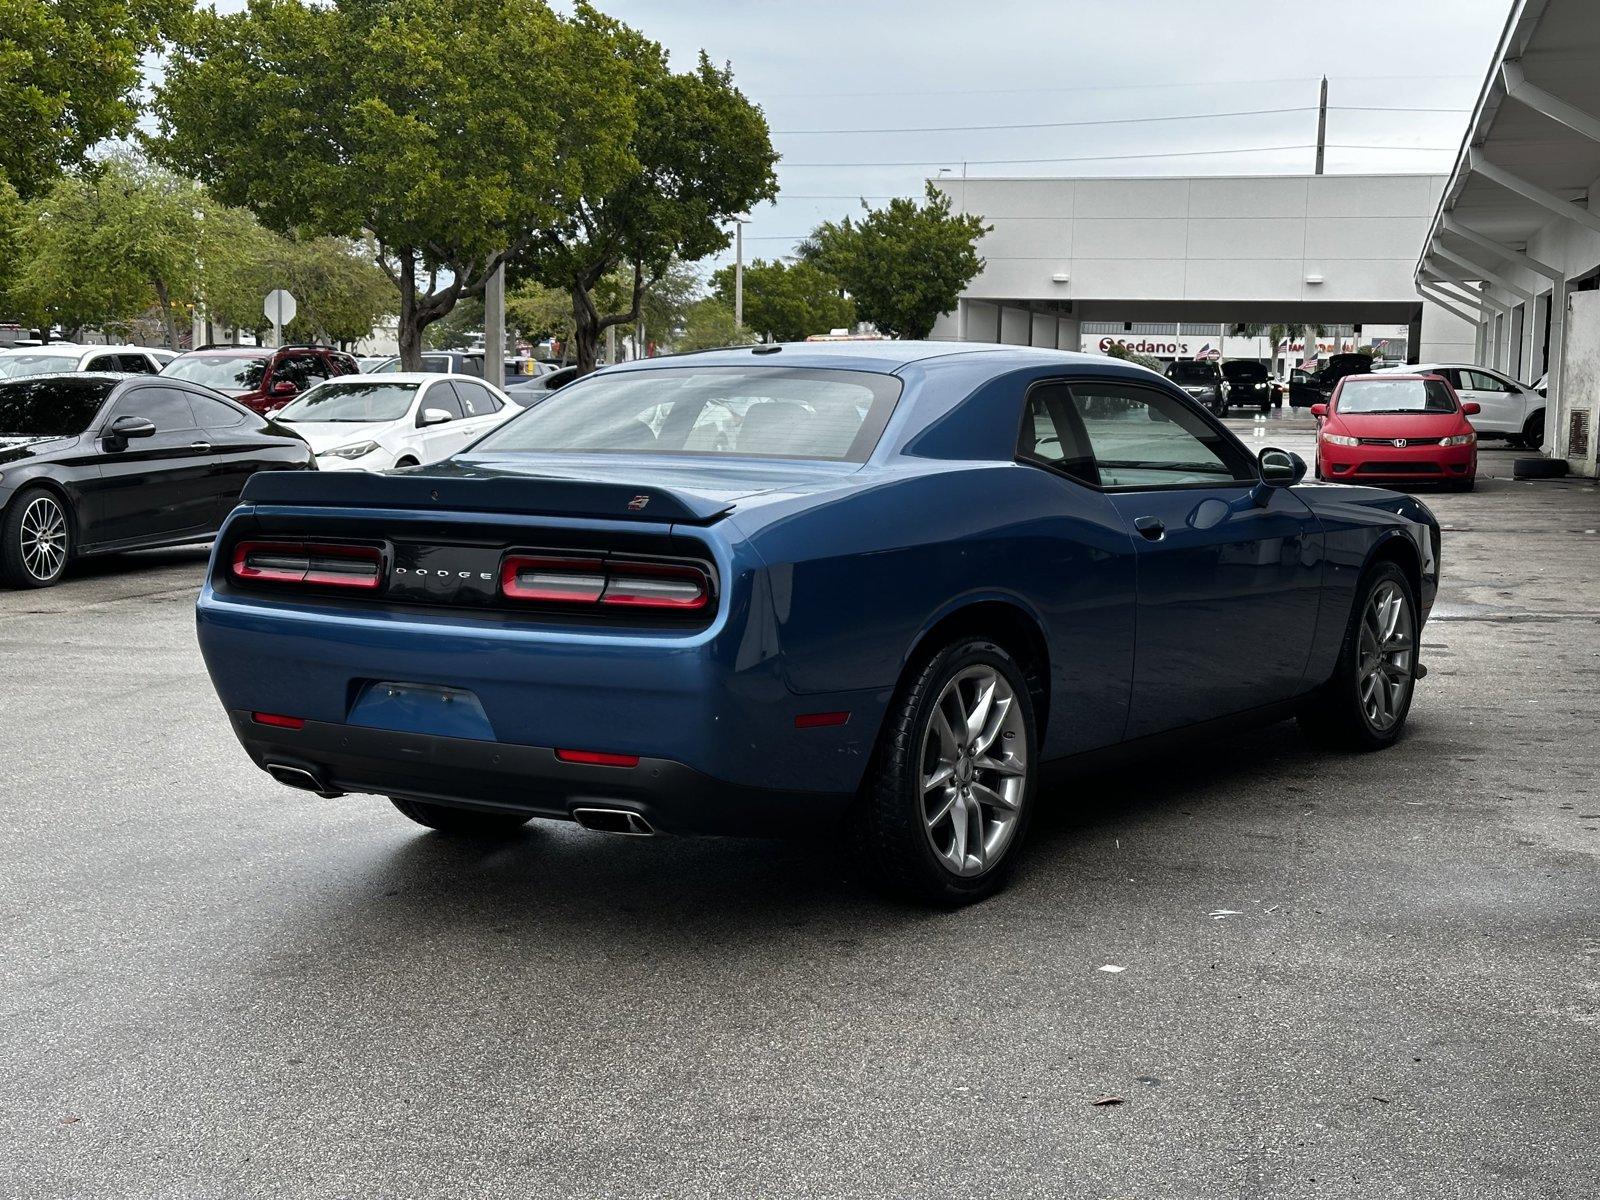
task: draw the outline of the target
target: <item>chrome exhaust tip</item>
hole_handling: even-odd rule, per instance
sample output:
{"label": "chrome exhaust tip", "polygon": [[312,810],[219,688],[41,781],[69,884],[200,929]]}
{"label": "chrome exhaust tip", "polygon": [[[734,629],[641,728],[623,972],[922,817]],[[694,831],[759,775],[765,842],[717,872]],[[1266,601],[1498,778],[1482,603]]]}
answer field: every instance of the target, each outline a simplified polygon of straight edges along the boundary
{"label": "chrome exhaust tip", "polygon": [[622,836],[649,837],[654,834],[654,830],[645,818],[632,810],[606,808],[580,807],[572,809],[571,818],[580,826],[594,831]]}
{"label": "chrome exhaust tip", "polygon": [[279,783],[302,790],[310,791],[325,798],[342,797],[345,793],[327,788],[314,772],[306,768],[282,763],[267,763],[264,768]]}

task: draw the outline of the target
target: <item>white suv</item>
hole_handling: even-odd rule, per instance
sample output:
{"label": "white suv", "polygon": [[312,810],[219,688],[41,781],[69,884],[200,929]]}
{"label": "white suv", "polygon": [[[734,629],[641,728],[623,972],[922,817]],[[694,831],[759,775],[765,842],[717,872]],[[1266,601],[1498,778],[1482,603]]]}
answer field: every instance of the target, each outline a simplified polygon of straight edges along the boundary
{"label": "white suv", "polygon": [[154,356],[155,352],[133,346],[87,346],[69,343],[56,342],[47,344],[20,346],[0,351],[0,378],[20,377],[29,375],[84,372],[99,372],[141,374],[158,374],[162,364]]}
{"label": "white suv", "polygon": [[1497,370],[1470,364],[1425,363],[1414,365],[1404,365],[1384,369],[1409,374],[1433,374],[1444,378],[1456,391],[1463,402],[1476,402],[1481,410],[1469,419],[1478,435],[1505,438],[1513,444],[1537,450],[1543,442],[1546,398],[1533,388],[1519,383]]}

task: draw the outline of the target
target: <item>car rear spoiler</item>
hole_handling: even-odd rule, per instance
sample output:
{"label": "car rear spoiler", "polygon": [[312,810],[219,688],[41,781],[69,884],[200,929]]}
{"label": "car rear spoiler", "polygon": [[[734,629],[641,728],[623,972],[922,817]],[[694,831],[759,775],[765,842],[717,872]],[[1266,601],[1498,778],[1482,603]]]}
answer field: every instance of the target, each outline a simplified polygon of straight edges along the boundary
{"label": "car rear spoiler", "polygon": [[710,524],[734,508],[730,500],[646,484],[634,486],[601,481],[547,476],[471,476],[417,473],[381,474],[360,472],[268,471],[251,475],[242,492],[241,502],[263,505],[318,506],[510,513],[529,515],[573,516],[665,523]]}

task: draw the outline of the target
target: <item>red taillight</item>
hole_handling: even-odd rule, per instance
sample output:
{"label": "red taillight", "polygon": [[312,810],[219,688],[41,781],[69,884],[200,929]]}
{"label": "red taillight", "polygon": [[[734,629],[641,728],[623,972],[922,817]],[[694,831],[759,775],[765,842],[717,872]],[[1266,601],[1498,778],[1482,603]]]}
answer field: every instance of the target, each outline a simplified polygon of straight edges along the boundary
{"label": "red taillight", "polygon": [[501,593],[509,599],[558,604],[583,604],[681,611],[705,609],[711,597],[710,579],[705,570],[695,564],[613,559],[569,558],[514,554],[503,559],[500,575]]}
{"label": "red taillight", "polygon": [[502,593],[509,598],[531,601],[557,603],[592,603],[598,600],[605,588],[606,578],[602,561],[597,559],[538,557],[512,555],[502,562],[500,581]]}
{"label": "red taillight", "polygon": [[563,749],[557,749],[555,753],[558,760],[574,764],[619,767],[636,767],[639,762],[639,755],[634,755]]}
{"label": "red taillight", "polygon": [[620,562],[610,565],[605,589],[601,599],[601,604],[663,609],[692,610],[704,607],[709,597],[706,575],[697,567],[686,564],[664,564]]}
{"label": "red taillight", "polygon": [[252,712],[252,719],[257,723],[269,726],[293,730],[303,729],[306,721],[302,718],[263,712]]}
{"label": "red taillight", "polygon": [[237,579],[249,581],[365,589],[376,589],[381,584],[382,554],[376,547],[335,545],[297,542],[266,542],[246,541],[235,546],[232,562],[232,574]]}

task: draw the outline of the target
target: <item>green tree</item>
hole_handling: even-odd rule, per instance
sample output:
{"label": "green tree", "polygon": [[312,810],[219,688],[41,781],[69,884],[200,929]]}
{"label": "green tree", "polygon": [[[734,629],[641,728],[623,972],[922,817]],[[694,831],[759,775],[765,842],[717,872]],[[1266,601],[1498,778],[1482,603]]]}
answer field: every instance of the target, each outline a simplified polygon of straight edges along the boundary
{"label": "green tree", "polygon": [[[703,53],[694,71],[674,73],[661,46],[580,2],[575,19],[605,41],[621,75],[631,82],[637,114],[628,146],[634,166],[619,179],[580,192],[567,220],[552,225],[532,241],[518,265],[519,275],[567,291],[572,301],[576,358],[581,374],[595,367],[601,338],[609,327],[635,325],[643,312],[647,296],[677,260],[693,262],[727,247],[729,218],[776,194],[775,155],[764,115],[735,87],[730,70],[713,66]],[[628,270],[629,283],[620,304],[604,304],[598,285],[620,268]]]}
{"label": "green tree", "polygon": [[639,171],[631,148],[637,127],[635,78],[600,22],[586,11],[562,20],[541,0],[342,0],[336,5],[306,5],[297,0],[252,0],[243,13],[198,12],[183,28],[156,96],[163,129],[152,143],[164,160],[202,180],[225,203],[249,206],[273,230],[373,239],[376,260],[395,287],[401,360],[410,369],[420,365],[424,331],[464,297],[480,297],[489,278],[506,258],[520,253],[540,231],[571,226],[577,197],[608,195]]}
{"label": "green tree", "polygon": [[570,295],[564,290],[546,286],[530,280],[523,283],[507,293],[507,323],[531,341],[540,341],[548,338],[562,343],[563,358],[570,354],[573,328],[573,309]]}
{"label": "green tree", "polygon": [[129,134],[140,111],[136,96],[142,80],[141,59],[159,45],[164,30],[174,26],[189,6],[189,0],[0,0],[0,182],[8,181],[24,200],[40,196],[64,168],[78,167],[91,147],[103,140]]}
{"label": "green tree", "polygon": [[62,177],[44,194],[26,205],[12,295],[19,308],[44,329],[57,323],[70,333],[87,326],[121,328],[154,305],[159,310],[168,346],[177,345],[177,314],[197,296],[205,196],[194,184],[128,155],[107,159],[91,177]]}
{"label": "green tree", "polygon": [[867,209],[865,217],[824,223],[799,247],[802,259],[838,278],[854,300],[857,316],[893,338],[920,339],[927,337],[940,315],[955,308],[960,291],[982,270],[983,261],[974,248],[978,239],[991,228],[975,215],[952,213],[952,199],[929,183],[921,206],[909,198],[895,198],[884,209]]}
{"label": "green tree", "polygon": [[[779,260],[768,263],[758,259],[745,268],[743,283],[743,314],[749,327],[780,342],[799,341],[812,334],[825,334],[836,328],[853,326],[855,318],[855,303],[842,293],[841,281],[811,263],[802,261],[790,266]],[[728,265],[713,274],[712,287],[719,300],[731,307],[734,301],[734,268]]]}
{"label": "green tree", "polygon": [[749,330],[736,324],[732,308],[712,296],[695,302],[689,306],[686,312],[682,331],[674,338],[673,349],[682,352],[748,344],[756,340]]}
{"label": "green tree", "polygon": [[425,335],[425,343],[429,349],[464,349],[472,345],[485,330],[486,320],[486,308],[481,300],[469,298],[458,302],[448,315],[428,328]]}
{"label": "green tree", "polygon": [[25,214],[24,207],[16,190],[7,180],[0,178],[0,317],[12,317],[22,315],[18,301],[13,294],[14,278],[22,245],[22,226]]}
{"label": "green tree", "polygon": [[1134,363],[1163,374],[1165,365],[1161,360],[1132,350],[1122,343],[1113,341],[1106,350],[1107,356]]}

